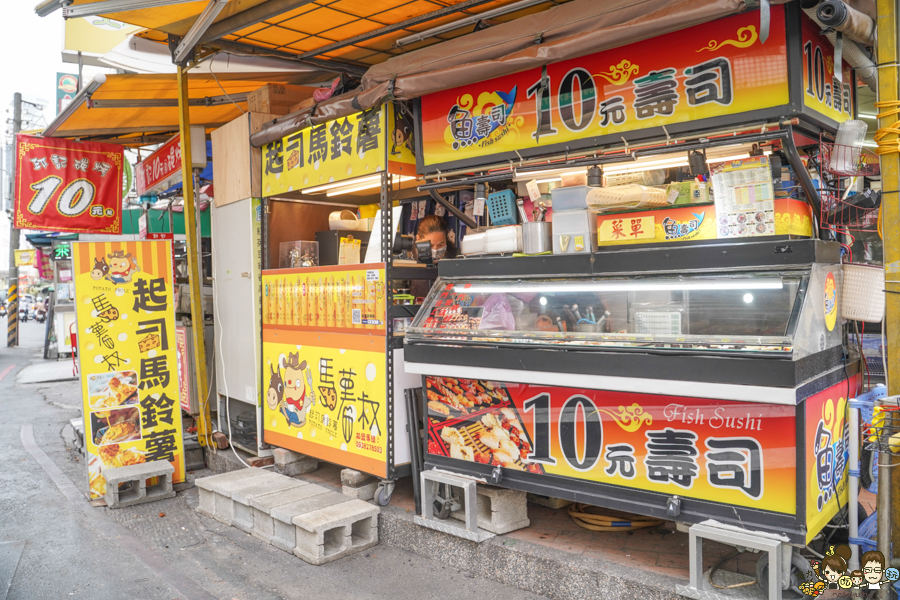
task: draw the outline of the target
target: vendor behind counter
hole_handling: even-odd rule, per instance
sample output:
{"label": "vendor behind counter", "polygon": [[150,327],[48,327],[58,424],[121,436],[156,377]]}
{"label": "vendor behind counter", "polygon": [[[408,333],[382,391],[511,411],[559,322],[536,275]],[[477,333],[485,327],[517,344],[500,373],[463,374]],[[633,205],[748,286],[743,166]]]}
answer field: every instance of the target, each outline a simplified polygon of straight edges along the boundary
{"label": "vendor behind counter", "polygon": [[[437,261],[446,258],[453,258],[457,255],[455,245],[450,241],[449,230],[444,218],[431,214],[421,220],[418,224],[416,232],[416,242],[428,241],[431,245],[432,253],[432,260]],[[430,290],[432,282],[425,280],[411,280],[410,285],[410,294],[417,298],[424,298]]]}

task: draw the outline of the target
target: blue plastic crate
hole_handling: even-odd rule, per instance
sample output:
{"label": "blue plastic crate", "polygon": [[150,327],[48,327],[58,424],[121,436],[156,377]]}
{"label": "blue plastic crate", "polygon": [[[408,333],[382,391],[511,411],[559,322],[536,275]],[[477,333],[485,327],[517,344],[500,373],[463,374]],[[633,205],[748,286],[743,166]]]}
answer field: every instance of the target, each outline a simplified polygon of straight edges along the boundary
{"label": "blue plastic crate", "polygon": [[[866,425],[871,424],[874,413],[874,401],[868,403],[863,407],[859,409],[860,415],[860,423],[864,431]],[[867,489],[870,493],[877,494],[878,478],[878,470],[875,466],[872,470],[872,483]],[[872,465],[878,465],[879,453],[877,449],[872,449]],[[860,439],[860,452],[862,452],[862,448],[866,446],[867,435],[862,435]]]}
{"label": "blue plastic crate", "polygon": [[488,195],[487,201],[491,223],[493,225],[515,225],[519,222],[517,216],[516,195],[510,190],[502,190]]}
{"label": "blue plastic crate", "polygon": [[873,511],[859,526],[858,531],[858,537],[850,538],[848,542],[859,545],[861,553],[877,549],[877,544],[876,540],[877,534],[877,511]]}

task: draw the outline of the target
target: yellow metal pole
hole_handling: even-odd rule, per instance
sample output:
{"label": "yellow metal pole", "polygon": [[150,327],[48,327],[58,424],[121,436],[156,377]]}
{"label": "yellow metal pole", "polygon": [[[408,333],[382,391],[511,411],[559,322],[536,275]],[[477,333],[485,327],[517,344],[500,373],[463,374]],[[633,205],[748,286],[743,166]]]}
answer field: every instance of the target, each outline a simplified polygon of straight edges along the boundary
{"label": "yellow metal pole", "polygon": [[200,266],[198,262],[200,243],[197,232],[191,152],[188,71],[181,66],[177,66],[178,88],[179,120],[181,145],[185,230],[187,241],[187,255],[191,304],[192,329],[196,382],[200,412],[198,423],[198,440],[201,446],[210,446],[211,422],[208,402],[207,375],[204,336],[204,319],[201,292]]}
{"label": "yellow metal pole", "polygon": [[[886,372],[890,394],[900,394],[900,362],[897,355],[900,350],[900,231],[897,226],[900,222],[900,159],[897,133],[884,131],[900,121],[894,109],[900,108],[897,104],[900,83],[898,79],[897,0],[877,0],[877,42],[878,84],[879,130],[875,140],[879,142],[880,168],[882,180],[882,213],[881,228],[883,237],[886,297],[886,309],[885,318],[882,325],[885,329],[888,362]],[[900,469],[890,469],[891,475],[890,511],[891,523],[890,539],[894,548],[900,548]],[[890,546],[884,536],[879,532],[879,548],[890,559]],[[894,463],[896,458],[882,454],[882,462]],[[885,499],[879,498],[879,507],[886,507]],[[883,522],[879,518],[879,529]]]}

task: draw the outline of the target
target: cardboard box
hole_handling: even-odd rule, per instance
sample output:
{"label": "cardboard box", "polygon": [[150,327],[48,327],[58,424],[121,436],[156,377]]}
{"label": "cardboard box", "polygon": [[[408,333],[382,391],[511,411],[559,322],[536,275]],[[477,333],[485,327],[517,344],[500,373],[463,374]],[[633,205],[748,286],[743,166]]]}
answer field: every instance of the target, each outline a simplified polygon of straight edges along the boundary
{"label": "cardboard box", "polygon": [[304,86],[275,84],[267,84],[248,94],[248,107],[249,111],[283,116],[291,111],[291,107],[301,101],[312,97],[313,91],[317,88]]}

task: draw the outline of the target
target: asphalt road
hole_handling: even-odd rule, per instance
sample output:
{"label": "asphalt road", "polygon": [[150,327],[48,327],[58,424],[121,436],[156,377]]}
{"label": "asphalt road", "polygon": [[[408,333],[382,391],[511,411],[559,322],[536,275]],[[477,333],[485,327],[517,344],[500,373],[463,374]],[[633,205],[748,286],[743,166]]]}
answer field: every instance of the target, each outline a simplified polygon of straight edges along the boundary
{"label": "asphalt road", "polygon": [[311,566],[244,533],[196,514],[197,489],[188,490],[169,500],[118,510],[91,507],[84,496],[87,488],[81,457],[68,442],[70,419],[81,416],[80,384],[74,381],[16,386],[16,374],[33,362],[41,360],[43,326],[30,322],[21,325],[21,347],[0,349],[0,446],[3,450],[0,466],[0,599],[21,600],[82,598],[93,600],[154,599],[220,599],[224,600],[315,599],[363,600],[387,598],[394,600],[485,598],[493,600],[539,600],[538,596],[505,586],[390,547],[378,546],[368,551],[321,567]]}

